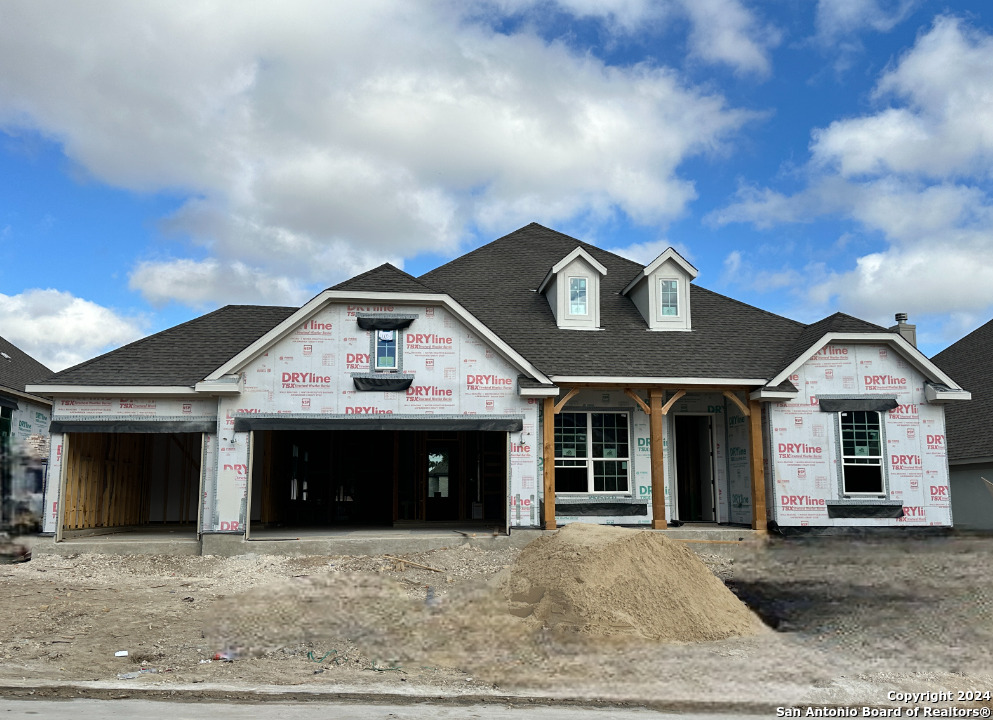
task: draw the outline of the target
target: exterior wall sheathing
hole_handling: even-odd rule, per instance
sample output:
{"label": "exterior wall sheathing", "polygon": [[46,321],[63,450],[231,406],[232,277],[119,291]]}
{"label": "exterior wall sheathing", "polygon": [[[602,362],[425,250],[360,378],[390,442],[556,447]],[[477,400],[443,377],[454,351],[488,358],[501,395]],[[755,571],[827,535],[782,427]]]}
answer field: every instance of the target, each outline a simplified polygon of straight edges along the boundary
{"label": "exterior wall sheathing", "polygon": [[[801,391],[795,400],[770,405],[767,452],[771,459],[770,518],[782,526],[842,527],[865,526],[948,526],[952,524],[943,407],[926,403],[923,376],[887,345],[829,344],[805,363],[789,380]],[[899,407],[881,414],[885,499],[858,499],[866,505],[896,500],[903,504],[903,518],[829,518],[827,503],[842,500],[842,469],[838,413],[819,411],[820,399],[895,397]]]}
{"label": "exterior wall sheathing", "polygon": [[[206,485],[204,532],[244,532],[250,447],[248,432],[234,432],[237,417],[335,419],[352,418],[359,424],[363,416],[386,415],[414,420],[428,416],[460,419],[481,414],[521,417],[524,431],[510,433],[508,513],[513,526],[537,526],[539,434],[537,401],[519,397],[517,387],[518,370],[496,353],[484,340],[443,307],[418,305],[360,306],[332,302],[241,370],[240,394],[220,399],[216,482]],[[370,374],[371,332],[358,328],[358,315],[414,317],[412,324],[400,333],[400,372],[413,375],[413,384],[404,392],[356,391],[352,374]]]}

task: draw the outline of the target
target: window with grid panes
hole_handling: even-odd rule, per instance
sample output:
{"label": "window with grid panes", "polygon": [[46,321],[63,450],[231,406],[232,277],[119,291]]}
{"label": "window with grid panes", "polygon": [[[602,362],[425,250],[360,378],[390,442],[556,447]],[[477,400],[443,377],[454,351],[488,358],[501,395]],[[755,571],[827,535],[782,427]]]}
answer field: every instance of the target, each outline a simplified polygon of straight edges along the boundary
{"label": "window with grid panes", "polygon": [[557,493],[626,493],[629,489],[630,450],[627,412],[562,412],[555,416],[555,488]]}
{"label": "window with grid panes", "polygon": [[843,494],[876,495],[884,495],[882,443],[879,412],[874,411],[844,411],[839,414],[842,448]]}

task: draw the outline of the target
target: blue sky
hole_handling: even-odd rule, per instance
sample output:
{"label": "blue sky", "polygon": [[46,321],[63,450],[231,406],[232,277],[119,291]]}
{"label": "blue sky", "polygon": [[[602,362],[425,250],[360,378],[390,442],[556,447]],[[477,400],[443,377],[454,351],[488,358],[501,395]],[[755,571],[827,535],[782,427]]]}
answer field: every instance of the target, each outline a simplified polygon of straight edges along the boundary
{"label": "blue sky", "polygon": [[699,285],[807,323],[840,310],[889,326],[895,312],[909,312],[923,351],[932,355],[993,316],[993,13],[986,2],[909,0],[473,0],[373,1],[362,3],[125,2],[65,3],[9,0],[0,5],[0,334],[57,370],[228,303],[299,304],[326,287],[387,260],[416,275],[533,220],[646,263],[672,244],[700,269]]}

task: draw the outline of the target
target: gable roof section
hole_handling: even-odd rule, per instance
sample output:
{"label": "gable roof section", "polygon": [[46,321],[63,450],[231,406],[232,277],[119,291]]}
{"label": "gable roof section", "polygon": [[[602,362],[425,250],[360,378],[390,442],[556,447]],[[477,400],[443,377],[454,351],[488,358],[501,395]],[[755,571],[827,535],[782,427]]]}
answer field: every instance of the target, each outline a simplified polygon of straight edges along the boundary
{"label": "gable roof section", "polygon": [[947,406],[945,412],[947,451],[949,461],[993,457],[993,369],[987,359],[993,356],[993,319],[933,357],[934,362],[972,394],[972,400]]}
{"label": "gable roof section", "polygon": [[826,335],[830,333],[871,333],[890,332],[885,328],[849,315],[840,312],[836,312],[804,328],[783,360],[783,366],[787,367],[805,353],[817,342]]}
{"label": "gable roof section", "polygon": [[[533,223],[421,276],[419,280],[449,294],[547,375],[561,378],[590,377],[737,379],[768,379],[781,369],[781,361],[804,325],[753,307],[691,284],[694,330],[663,334],[650,332],[633,302],[619,294],[631,278],[644,270],[642,265],[555,231]],[[579,245],[609,271],[601,279],[601,331],[559,330],[546,299],[536,291],[549,268]]]}
{"label": "gable roof section", "polygon": [[899,333],[842,313],[835,313],[807,327],[797,338],[783,369],[768,382],[767,389],[778,385],[826,345],[834,342],[879,343],[888,345],[901,355],[930,382],[926,390],[929,402],[961,402],[969,399],[969,393],[958,388],[953,380]]}
{"label": "gable roof section", "polygon": [[435,293],[436,291],[418,279],[387,262],[373,269],[344,281],[329,289],[334,290],[413,293]]}
{"label": "gable roof section", "polygon": [[626,295],[642,281],[648,277],[667,261],[671,260],[682,269],[691,280],[695,279],[699,274],[697,269],[687,261],[673,248],[669,247],[648,265],[643,268],[624,288],[620,293]]}
{"label": "gable roof section", "polygon": [[127,387],[133,386],[180,387],[192,388],[213,370],[294,312],[296,308],[265,306],[230,305],[195,319],[147,337],[53,375],[38,384],[43,388],[70,389],[74,386]]}

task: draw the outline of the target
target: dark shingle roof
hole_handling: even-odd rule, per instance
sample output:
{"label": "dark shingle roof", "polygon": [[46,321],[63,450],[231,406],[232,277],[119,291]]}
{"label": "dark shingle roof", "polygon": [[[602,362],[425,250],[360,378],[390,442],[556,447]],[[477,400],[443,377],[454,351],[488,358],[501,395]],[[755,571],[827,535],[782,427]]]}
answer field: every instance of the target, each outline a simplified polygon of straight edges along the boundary
{"label": "dark shingle roof", "polygon": [[[805,325],[731,299],[691,284],[692,332],[650,332],[632,301],[619,293],[644,266],[542,226],[533,223],[423,275],[421,280],[453,297],[547,375],[561,375],[720,378],[770,378],[782,369],[782,360]],[[535,291],[550,268],[579,245],[609,270],[601,280],[601,331],[559,330],[545,297]]]}
{"label": "dark shingle roof", "polygon": [[26,384],[31,384],[52,374],[52,370],[36,360],[2,337],[0,337],[0,388],[7,388],[24,393]]}
{"label": "dark shingle roof", "polygon": [[782,362],[784,368],[788,366],[810,348],[816,342],[827,333],[871,333],[888,332],[887,329],[841,312],[837,312],[805,327],[799,335]]}
{"label": "dark shingle roof", "polygon": [[334,290],[370,291],[408,293],[434,293],[438,292],[420,280],[388,263],[386,263],[373,269],[342,282],[329,289]]}
{"label": "dark shingle roof", "polygon": [[298,308],[236,305],[224,307],[201,317],[155,334],[60,372],[42,381],[46,385],[193,386],[264,334],[291,315]]}
{"label": "dark shingle roof", "polygon": [[987,323],[933,357],[932,361],[964,389],[971,392],[972,400],[950,403],[945,406],[946,433],[948,458],[952,461],[993,456],[993,369],[987,359],[993,354],[993,320]]}

